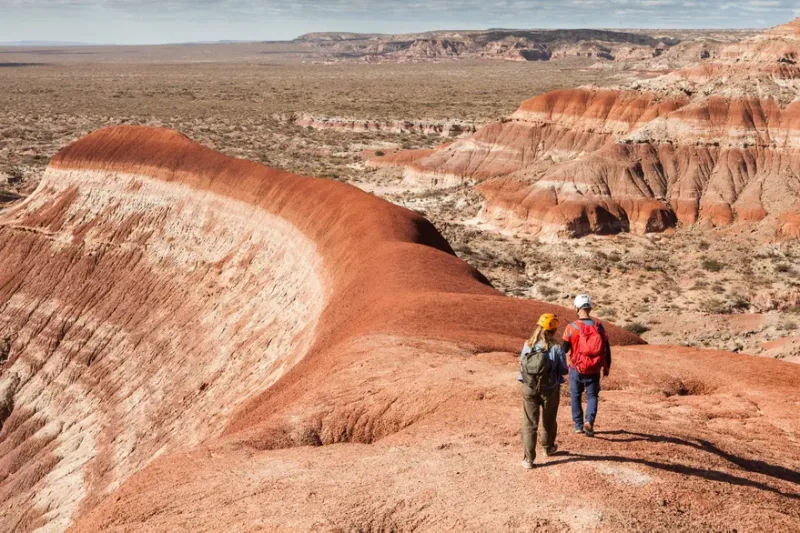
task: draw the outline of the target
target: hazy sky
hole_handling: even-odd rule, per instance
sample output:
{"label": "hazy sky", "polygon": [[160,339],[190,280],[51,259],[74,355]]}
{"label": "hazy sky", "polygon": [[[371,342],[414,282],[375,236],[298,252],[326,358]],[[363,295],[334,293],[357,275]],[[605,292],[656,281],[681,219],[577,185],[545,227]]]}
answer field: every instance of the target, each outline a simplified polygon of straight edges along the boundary
{"label": "hazy sky", "polygon": [[800,0],[459,0],[455,1],[383,0],[283,0],[0,0],[0,41],[47,40],[110,43],[155,43],[209,40],[287,40],[309,31],[344,31],[396,33],[440,29],[479,29],[491,27],[532,28],[573,28],[577,27],[628,28],[719,28],[768,27],[786,22],[800,15]]}

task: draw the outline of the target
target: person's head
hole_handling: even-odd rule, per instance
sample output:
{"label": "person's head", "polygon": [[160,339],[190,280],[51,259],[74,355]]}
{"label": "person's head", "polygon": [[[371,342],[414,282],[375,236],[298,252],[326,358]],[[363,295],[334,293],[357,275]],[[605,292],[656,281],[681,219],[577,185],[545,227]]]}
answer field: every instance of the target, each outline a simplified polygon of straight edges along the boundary
{"label": "person's head", "polygon": [[580,294],[575,297],[574,302],[574,306],[579,317],[582,318],[589,318],[592,308],[592,301],[590,295],[586,294]]}
{"label": "person's head", "polygon": [[546,313],[540,316],[537,326],[527,344],[532,347],[538,344],[542,344],[547,350],[555,343],[554,336],[559,324],[558,318],[554,315],[550,313]]}

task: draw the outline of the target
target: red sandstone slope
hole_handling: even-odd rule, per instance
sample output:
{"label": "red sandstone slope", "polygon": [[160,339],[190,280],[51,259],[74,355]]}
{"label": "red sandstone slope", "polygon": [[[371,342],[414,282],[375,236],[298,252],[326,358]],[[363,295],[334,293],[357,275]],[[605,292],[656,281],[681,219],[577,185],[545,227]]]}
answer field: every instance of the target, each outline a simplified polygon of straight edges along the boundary
{"label": "red sandstone slope", "polygon": [[[119,126],[99,131],[63,150],[53,161],[35,194],[0,216],[0,336],[13,340],[0,374],[0,522],[3,530],[64,529],[136,472],[143,472],[159,456],[177,457],[225,435],[261,448],[279,448],[306,443],[371,442],[421,420],[431,411],[431,405],[384,407],[369,416],[376,399],[359,380],[347,381],[348,369],[333,377],[332,368],[359,368],[365,350],[411,355],[404,347],[427,344],[459,358],[472,351],[516,350],[538,314],[545,310],[568,313],[552,306],[506,298],[491,287],[479,273],[455,257],[439,233],[422,217],[338,182],[305,178],[224,156],[196,144],[174,131]],[[612,327],[614,343],[638,342],[634,336]],[[332,400],[337,389],[357,396],[342,405]]]}
{"label": "red sandstone slope", "polygon": [[[780,222],[800,204],[800,89],[795,83],[800,78],[795,59],[800,53],[796,22],[730,48],[728,63],[706,64],[618,90],[584,88],[555,91],[528,100],[507,119],[487,125],[473,135],[406,163],[405,179],[428,186],[478,185],[486,200],[482,217],[500,226],[535,233],[579,236],[587,233],[642,232],[661,231],[677,224],[725,225],[763,221],[787,237],[797,232]],[[408,161],[397,154],[389,163]]]}

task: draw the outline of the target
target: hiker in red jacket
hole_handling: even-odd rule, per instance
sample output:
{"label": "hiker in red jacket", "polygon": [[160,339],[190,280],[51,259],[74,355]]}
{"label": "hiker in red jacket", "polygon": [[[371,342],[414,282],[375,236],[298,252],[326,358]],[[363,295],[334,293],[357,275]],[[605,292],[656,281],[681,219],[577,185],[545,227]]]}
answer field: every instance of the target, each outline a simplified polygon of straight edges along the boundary
{"label": "hiker in red jacket", "polygon": [[[574,303],[579,319],[569,324],[565,329],[562,346],[568,356],[571,403],[575,433],[583,433],[589,437],[594,437],[594,425],[597,411],[600,388],[600,373],[608,377],[611,365],[611,353],[609,340],[602,324],[591,318],[592,303],[590,295],[582,294],[575,297]],[[585,417],[582,406],[582,398],[584,390],[586,392],[587,406]]]}

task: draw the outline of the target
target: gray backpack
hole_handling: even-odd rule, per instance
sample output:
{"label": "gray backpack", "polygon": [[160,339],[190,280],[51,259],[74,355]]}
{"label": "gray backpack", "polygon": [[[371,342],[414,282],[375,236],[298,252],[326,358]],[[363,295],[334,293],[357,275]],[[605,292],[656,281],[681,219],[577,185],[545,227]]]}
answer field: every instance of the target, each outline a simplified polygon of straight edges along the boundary
{"label": "gray backpack", "polygon": [[520,370],[524,384],[533,390],[537,394],[541,393],[542,387],[549,387],[552,383],[552,363],[548,355],[548,351],[544,350],[540,347],[533,347],[527,354],[522,357],[520,365]]}

